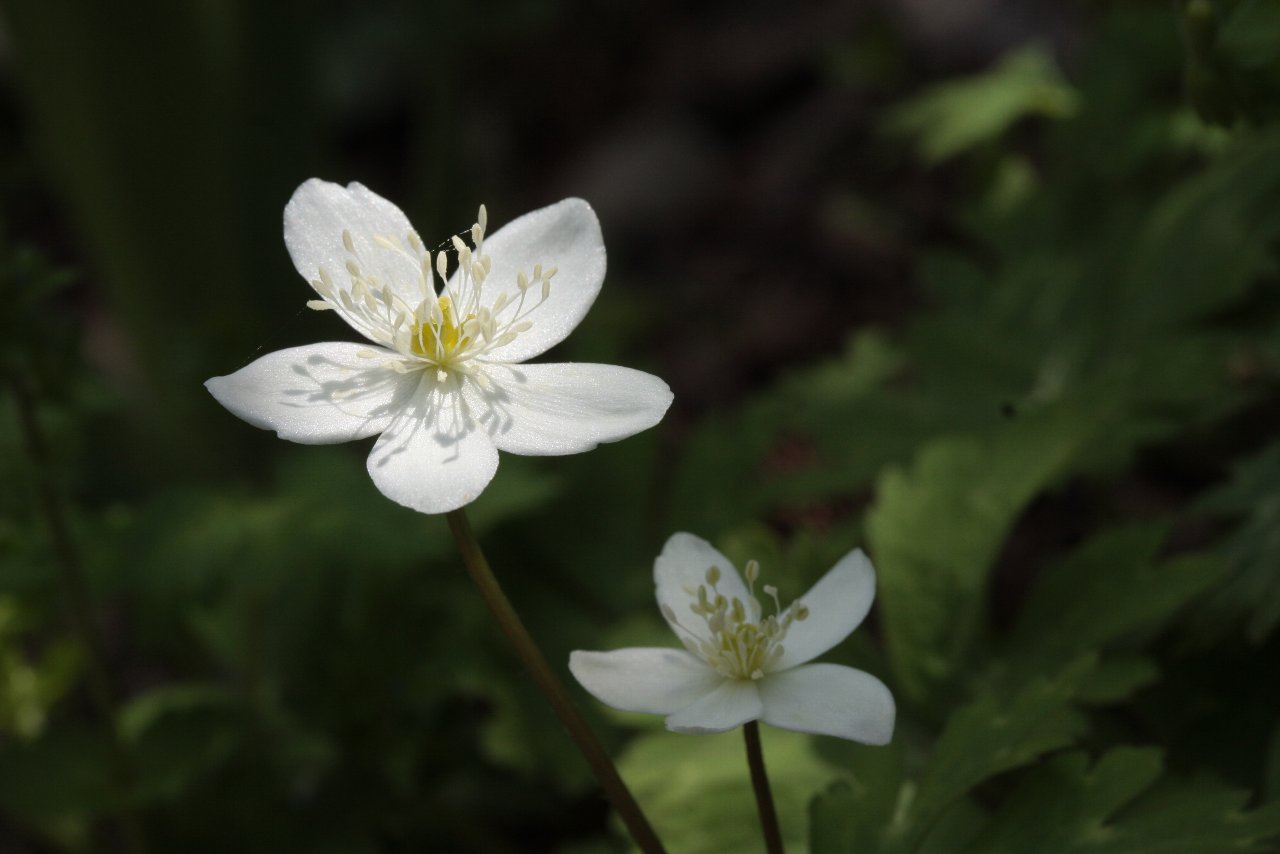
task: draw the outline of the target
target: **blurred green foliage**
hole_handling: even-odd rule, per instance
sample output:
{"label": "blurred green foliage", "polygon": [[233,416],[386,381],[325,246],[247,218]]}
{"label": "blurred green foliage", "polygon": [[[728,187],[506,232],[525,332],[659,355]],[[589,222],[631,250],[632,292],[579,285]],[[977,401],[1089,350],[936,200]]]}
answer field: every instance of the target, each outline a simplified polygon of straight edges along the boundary
{"label": "blurred green foliage", "polygon": [[[791,852],[1265,852],[1280,838],[1280,690],[1271,665],[1280,646],[1280,459],[1274,439],[1280,375],[1280,126],[1275,124],[1275,4],[1195,0],[1100,13],[1078,58],[1056,64],[1044,48],[1016,48],[986,71],[909,92],[877,112],[878,138],[847,141],[847,157],[879,157],[945,185],[947,234],[912,246],[913,310],[899,323],[848,329],[844,353],[790,366],[727,406],[677,409],[666,428],[571,459],[506,458],[470,515],[498,573],[554,663],[573,649],[674,643],[652,603],[651,559],[672,530],[710,536],[737,562],[755,556],[793,597],[851,547],[866,546],[878,569],[879,593],[871,622],[828,658],[867,669],[889,682],[900,707],[895,743],[880,749],[766,731],[765,750]],[[15,393],[0,400],[0,680],[0,849],[78,851],[122,849],[113,820],[138,815],[156,851],[610,851],[625,845],[576,754],[497,636],[462,572],[442,522],[392,506],[368,482],[359,448],[297,448],[257,435],[209,402],[195,380],[239,366],[253,347],[330,334],[321,318],[290,324],[304,295],[279,251],[279,206],[305,170],[321,162],[307,39],[337,44],[344,18],[289,28],[306,17],[290,7],[151,3],[137,9],[14,3],[7,10],[38,151],[99,278],[102,300],[132,355],[119,361],[81,358],[93,304],[45,253],[8,245],[1,260],[0,380],[35,397],[34,423],[51,450],[42,466],[31,459]],[[673,736],[651,719],[611,713],[579,695],[672,852],[742,852],[759,845],[739,738]],[[121,704],[109,723],[92,715],[83,642],[67,625],[41,489],[50,484],[68,512]],[[648,366],[669,304],[658,294],[607,290],[563,357]],[[423,85],[422,113],[456,104],[454,58],[474,30],[409,51],[387,6],[351,44],[408,58],[400,72]],[[449,172],[449,135],[422,121],[409,145],[435,178]],[[905,210],[837,184],[834,197],[876,215],[833,224],[851,229],[898,221]],[[379,72],[357,54],[328,94],[349,110]],[[449,216],[444,179],[405,203],[420,224]],[[534,2],[494,37],[514,40],[552,14]],[[142,17],[168,28],[160,44],[134,25]],[[828,68],[860,67],[857,58],[828,57]]]}
{"label": "blurred green foliage", "polygon": [[1280,8],[1268,0],[1179,0],[1178,6],[1187,54],[1185,73],[1189,97],[1205,120],[1227,124],[1238,121],[1261,123],[1277,117],[1277,98],[1280,94]]}
{"label": "blurred green foliage", "polygon": [[1042,50],[1028,48],[1012,52],[990,71],[972,78],[939,85],[930,92],[906,102],[890,113],[885,126],[890,133],[915,139],[921,157],[928,163],[938,163],[996,139],[1023,118],[1040,116],[1063,118],[1071,116],[1078,108],[1078,96],[1062,79],[1049,56]]}

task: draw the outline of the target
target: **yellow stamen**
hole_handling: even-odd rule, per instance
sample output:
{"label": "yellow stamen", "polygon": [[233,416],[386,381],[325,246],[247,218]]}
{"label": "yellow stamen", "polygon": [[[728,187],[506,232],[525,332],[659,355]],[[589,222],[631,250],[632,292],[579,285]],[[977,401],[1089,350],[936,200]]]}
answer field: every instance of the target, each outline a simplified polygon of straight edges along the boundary
{"label": "yellow stamen", "polygon": [[412,330],[410,348],[414,354],[433,360],[447,359],[468,343],[469,338],[463,335],[462,327],[475,316],[468,316],[461,325],[456,320],[450,298],[446,295],[441,295],[436,302],[435,311],[420,309]]}

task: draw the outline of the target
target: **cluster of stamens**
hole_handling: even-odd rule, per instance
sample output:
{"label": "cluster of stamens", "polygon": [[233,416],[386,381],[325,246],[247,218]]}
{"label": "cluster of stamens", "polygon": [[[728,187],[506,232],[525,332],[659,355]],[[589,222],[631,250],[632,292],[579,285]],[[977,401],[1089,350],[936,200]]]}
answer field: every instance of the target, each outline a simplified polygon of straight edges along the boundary
{"label": "cluster of stamens", "polygon": [[[323,299],[308,301],[308,307],[319,310],[339,308],[372,340],[394,350],[405,358],[388,364],[401,373],[433,367],[440,382],[446,379],[450,370],[465,372],[468,361],[511,343],[519,334],[531,328],[530,315],[548,299],[556,268],[536,265],[530,273],[518,272],[515,282],[494,285],[504,288],[492,301],[484,297],[493,263],[483,251],[487,212],[481,204],[476,223],[470,228],[471,247],[458,235],[451,237],[449,248],[438,250],[433,257],[413,230],[404,235],[373,235],[372,242],[378,249],[396,254],[412,262],[417,272],[416,283],[396,282],[396,289],[371,273],[349,231],[344,229],[341,240],[349,257],[344,264],[350,285],[343,286],[323,267],[311,285]],[[448,282],[449,251],[457,255],[454,281]],[[445,284],[437,294],[434,282],[436,274]],[[370,349],[360,354],[370,359],[378,355]],[[483,382],[483,374],[474,377]]]}
{"label": "cluster of stamens", "polygon": [[685,590],[694,599],[689,608],[704,621],[708,630],[706,639],[682,626],[669,606],[662,607],[667,620],[685,630],[681,636],[687,648],[704,659],[715,671],[729,678],[757,680],[762,678],[784,653],[783,641],[791,624],[808,618],[808,607],[798,602],[784,612],[779,601],[776,587],[765,585],[761,589],[773,602],[776,613],[765,616],[753,589],[760,572],[759,563],[753,560],[746,564],[744,575],[749,589],[746,603],[736,597],[729,598],[718,591],[721,570],[714,565],[706,570],[705,583]]}

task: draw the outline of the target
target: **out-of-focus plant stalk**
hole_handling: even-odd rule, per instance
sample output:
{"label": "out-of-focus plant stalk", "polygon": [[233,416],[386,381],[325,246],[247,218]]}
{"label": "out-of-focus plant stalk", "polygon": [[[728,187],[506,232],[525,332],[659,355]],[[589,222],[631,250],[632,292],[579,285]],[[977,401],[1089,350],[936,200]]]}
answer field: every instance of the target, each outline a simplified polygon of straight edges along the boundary
{"label": "out-of-focus plant stalk", "polygon": [[447,521],[468,570],[482,597],[531,676],[565,727],[640,849],[648,854],[664,854],[665,849],[609,757],[530,635],[496,579],[476,539],[463,509],[446,513]]}
{"label": "out-of-focus plant stalk", "polygon": [[[72,629],[84,648],[88,666],[88,687],[93,706],[107,729],[116,779],[126,797],[131,796],[135,776],[132,761],[119,733],[115,699],[101,637],[92,615],[88,590],[79,553],[72,535],[66,509],[51,469],[52,459],[38,416],[34,391],[19,377],[12,377],[10,383],[20,428],[28,455],[35,468],[42,513],[48,528],[63,597]],[[126,804],[118,814],[119,830],[131,854],[145,854],[149,849],[142,821],[134,809]]]}
{"label": "out-of-focus plant stalk", "polygon": [[751,721],[744,724],[743,729],[749,767],[763,836],[768,854],[783,854],[784,850],[777,816],[765,767],[759,731],[758,721]]}

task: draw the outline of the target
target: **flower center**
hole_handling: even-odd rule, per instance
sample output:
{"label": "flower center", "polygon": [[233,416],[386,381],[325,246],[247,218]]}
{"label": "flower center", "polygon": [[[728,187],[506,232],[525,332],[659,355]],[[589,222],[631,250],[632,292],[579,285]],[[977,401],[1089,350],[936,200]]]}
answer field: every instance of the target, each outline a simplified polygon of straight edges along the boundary
{"label": "flower center", "polygon": [[468,315],[461,325],[456,321],[450,297],[445,295],[435,299],[434,310],[429,309],[430,301],[425,301],[415,314],[415,320],[409,341],[409,348],[412,353],[443,366],[451,363],[455,354],[465,349],[470,342],[470,337],[464,330],[474,326],[475,314]]}
{"label": "flower center", "polygon": [[[492,262],[483,249],[488,215],[481,205],[476,223],[469,229],[470,246],[459,236],[452,237],[447,248],[436,251],[434,258],[413,231],[403,235],[372,234],[358,238],[344,229],[341,240],[348,256],[344,266],[350,286],[322,267],[318,270],[319,278],[310,283],[322,299],[307,302],[315,310],[338,309],[367,337],[405,358],[389,360],[388,366],[400,372],[435,369],[438,380],[446,379],[449,371],[457,371],[483,381],[482,372],[473,371],[467,364],[509,344],[534,325],[529,317],[549,298],[556,268],[539,264],[530,272],[519,271],[512,282],[491,281]],[[395,282],[382,281],[370,270],[377,269],[398,274]],[[378,253],[390,253],[398,257],[399,264],[385,265]],[[360,355],[375,359],[379,354],[369,349]],[[450,277],[449,254],[457,257]],[[437,277],[446,284],[437,292]]]}
{"label": "flower center", "polygon": [[[808,618],[808,608],[802,604],[794,604],[784,611],[781,607],[775,586],[765,585],[761,589],[773,602],[775,613],[766,616],[754,592],[754,585],[759,576],[759,563],[751,559],[746,565],[744,573],[748,587],[748,597],[746,603],[737,597],[729,598],[718,591],[721,570],[713,565],[706,571],[706,582],[690,593],[695,597],[690,609],[706,623],[709,639],[694,641],[691,650],[702,656],[712,668],[728,678],[758,680],[777,662],[784,652],[783,641],[791,624]],[[674,614],[668,614],[668,619],[677,622]]]}

